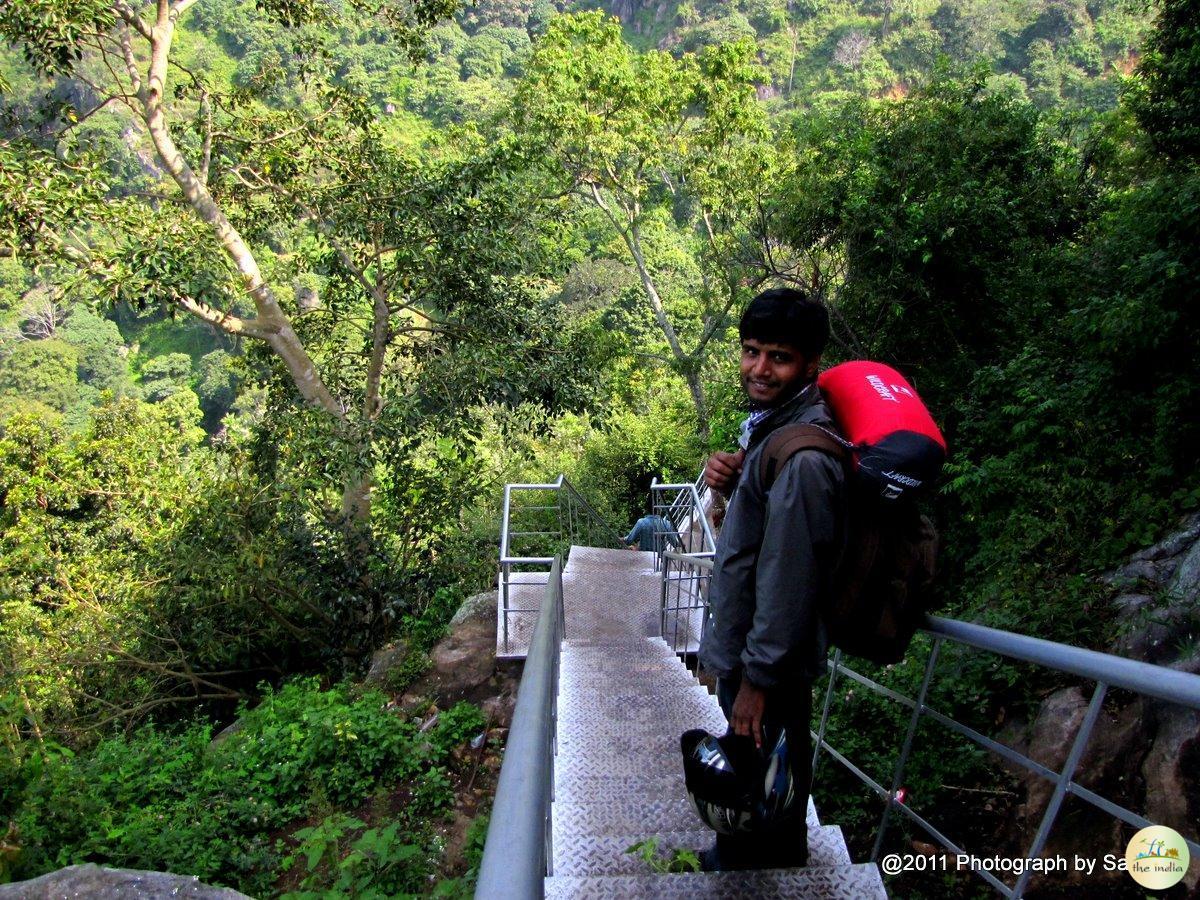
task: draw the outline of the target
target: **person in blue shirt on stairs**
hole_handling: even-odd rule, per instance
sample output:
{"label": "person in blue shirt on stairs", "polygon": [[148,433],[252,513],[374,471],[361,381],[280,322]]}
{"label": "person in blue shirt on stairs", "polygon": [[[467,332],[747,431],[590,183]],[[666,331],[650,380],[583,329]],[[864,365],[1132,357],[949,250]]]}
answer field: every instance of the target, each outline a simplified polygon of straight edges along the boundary
{"label": "person in blue shirt on stairs", "polygon": [[715,452],[705,466],[705,481],[711,488],[730,498],[718,543],[710,589],[710,616],[700,650],[701,665],[717,677],[717,695],[732,732],[767,748],[774,746],[781,729],[785,732],[797,795],[793,808],[798,814],[765,834],[717,835],[716,845],[701,855],[706,871],[804,866],[807,862],[806,800],[811,780],[810,724],[813,682],[825,668],[827,639],[819,610],[828,593],[846,540],[845,476],[840,464],[828,454],[812,450],[799,451],[785,463],[768,490],[761,480],[759,460],[766,438],[780,426],[804,423],[835,429],[816,382],[819,361],[829,335],[828,313],[823,304],[794,289],[771,289],[753,298],[740,321],[741,379],[750,407],[737,452]]}
{"label": "person in blue shirt on stairs", "polygon": [[639,518],[628,535],[622,538],[624,545],[630,549],[636,549],[644,551],[656,551],[664,549],[666,542],[678,550],[681,546],[677,531],[669,521],[661,515],[650,513]]}

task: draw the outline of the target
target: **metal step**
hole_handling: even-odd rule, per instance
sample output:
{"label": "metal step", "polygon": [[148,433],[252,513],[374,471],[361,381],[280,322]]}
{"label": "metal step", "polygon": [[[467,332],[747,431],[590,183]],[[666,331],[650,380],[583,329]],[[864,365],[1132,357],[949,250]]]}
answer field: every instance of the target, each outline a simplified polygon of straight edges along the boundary
{"label": "metal step", "polygon": [[615,638],[599,637],[593,641],[576,634],[576,636],[565,639],[561,646],[562,653],[579,652],[594,658],[602,657],[613,648],[628,647],[632,642],[644,641],[655,647],[653,652],[654,658],[668,658],[668,654],[682,665],[683,659],[670,645],[659,636],[635,636]]}
{"label": "metal step", "polygon": [[710,709],[719,709],[716,699],[700,685],[667,684],[644,687],[617,685],[611,685],[606,689],[565,686],[559,696],[558,707],[560,720],[569,719],[574,713],[583,718],[606,719],[637,718],[642,710],[687,710],[701,714]]}
{"label": "metal step", "polygon": [[546,900],[649,900],[677,898],[689,900],[819,900],[886,900],[887,896],[877,865],[868,863],[842,867],[817,867],[734,872],[628,876],[575,877],[559,875],[545,880]]}
{"label": "metal step", "polygon": [[[557,809],[557,804],[587,804],[607,797],[620,798],[619,802],[636,802],[641,798],[660,798],[687,799],[686,787],[683,774],[679,771],[671,774],[651,775],[634,774],[630,775],[594,775],[580,776],[557,785],[554,800]],[[808,800],[807,817],[809,824],[815,826],[821,824],[811,794]]]}
{"label": "metal step", "polygon": [[[648,828],[623,835],[604,834],[600,835],[576,834],[556,836],[553,847],[553,872],[555,876],[632,875],[651,875],[654,871],[637,855],[624,852],[633,845],[648,838],[658,838],[660,853],[667,853],[677,848],[700,852],[714,845],[714,833],[708,829],[657,833]],[[840,829],[836,826],[819,826],[808,830],[810,867],[849,867],[851,863]]]}
{"label": "metal step", "polygon": [[[555,843],[571,834],[628,834],[641,831],[656,832],[686,831],[705,826],[692,806],[680,781],[667,793],[615,794],[604,800],[591,799],[573,802],[556,797],[552,812]],[[821,827],[810,797],[807,812],[807,821],[810,828]]]}
{"label": "metal step", "polygon": [[677,658],[659,655],[654,651],[644,647],[626,647],[622,646],[609,653],[591,655],[574,648],[563,651],[560,663],[560,678],[591,678],[595,679],[630,678],[650,678],[667,673],[676,676],[695,679],[693,675]]}
{"label": "metal step", "polygon": [[718,707],[706,708],[699,705],[663,711],[656,716],[654,710],[628,711],[619,717],[615,714],[607,721],[594,721],[598,717],[576,714],[559,718],[558,731],[560,748],[565,744],[584,740],[591,736],[605,737],[631,735],[673,734],[677,737],[689,729],[703,728],[718,736],[725,734],[726,724],[724,716]]}

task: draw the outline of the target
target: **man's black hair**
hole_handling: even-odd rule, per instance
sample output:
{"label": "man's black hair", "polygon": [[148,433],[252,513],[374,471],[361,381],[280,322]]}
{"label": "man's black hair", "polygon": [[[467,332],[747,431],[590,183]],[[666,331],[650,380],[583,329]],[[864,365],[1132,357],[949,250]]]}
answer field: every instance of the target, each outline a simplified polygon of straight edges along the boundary
{"label": "man's black hair", "polygon": [[741,340],[752,339],[767,343],[790,344],[806,357],[816,356],[823,352],[830,333],[828,312],[824,304],[800,290],[791,288],[772,288],[758,294],[748,305],[740,321],[739,332]]}

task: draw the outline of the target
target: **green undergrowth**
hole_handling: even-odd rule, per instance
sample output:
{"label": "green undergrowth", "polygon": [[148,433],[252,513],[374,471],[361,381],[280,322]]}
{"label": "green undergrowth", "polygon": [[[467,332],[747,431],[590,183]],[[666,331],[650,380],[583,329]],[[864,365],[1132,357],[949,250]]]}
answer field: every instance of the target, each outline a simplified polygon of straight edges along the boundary
{"label": "green undergrowth", "polygon": [[393,896],[425,891],[436,872],[442,847],[431,825],[454,804],[455,751],[484,729],[482,713],[467,703],[442,712],[437,724],[426,730],[389,708],[386,695],[342,683],[326,690],[309,677],[267,691],[255,709],[244,712],[239,729],[213,745],[211,724],[198,724],[174,730],[147,725],[130,734],[105,738],[91,751],[78,753],[50,746],[30,757],[19,774],[23,784],[8,841],[19,848],[10,876],[20,880],[75,863],[96,862],[111,866],[185,873],[259,897],[292,891],[292,897]]}

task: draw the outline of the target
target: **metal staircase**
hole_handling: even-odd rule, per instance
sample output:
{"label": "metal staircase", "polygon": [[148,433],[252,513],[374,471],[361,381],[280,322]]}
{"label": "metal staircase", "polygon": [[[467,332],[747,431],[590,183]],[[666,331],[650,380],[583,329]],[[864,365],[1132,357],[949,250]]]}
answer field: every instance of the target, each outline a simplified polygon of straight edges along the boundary
{"label": "metal staircase", "polygon": [[702,825],[684,790],[679,735],[700,726],[720,735],[727,725],[715,698],[696,680],[668,643],[658,636],[660,591],[653,553],[573,546],[562,574],[567,638],[561,648],[552,824],[551,876],[544,881],[545,896],[555,898],[717,897],[775,897],[854,898],[887,897],[875,864],[852,865],[839,827],[821,825],[810,802],[808,813],[810,865],[803,869],[726,873],[657,874],[638,856],[625,851],[635,843],[656,837],[662,851],[680,848],[701,852],[713,843],[713,833]]}
{"label": "metal staircase", "polygon": [[[920,724],[928,721],[1053,784],[1053,792],[1024,857],[1039,859],[1067,799],[1097,808],[1137,830],[1156,823],[1086,787],[1075,777],[1111,687],[1200,712],[1200,676],[962,621],[927,616],[919,642],[928,653],[920,689],[911,697],[847,665],[839,650],[833,653],[814,742],[813,773],[826,755],[881,798],[883,807],[869,864],[852,864],[839,827],[821,825],[810,800],[808,868],[749,872],[661,874],[628,848],[653,837],[661,850],[703,850],[714,840],[686,799],[679,742],[681,732],[698,726],[720,734],[727,724],[715,700],[679,658],[696,650],[707,612],[707,587],[713,565],[713,543],[698,485],[652,485],[653,507],[670,521],[678,551],[641,552],[618,549],[621,539],[561,476],[555,483],[506,486],[500,552],[497,656],[526,659],[481,866],[476,897],[500,900],[547,897],[886,898],[877,863],[900,822],[929,836],[953,859],[965,850],[906,800],[903,781],[911,757],[932,750],[917,739]],[[990,654],[1094,683],[1091,701],[1061,768],[1055,770],[931,706],[930,693],[945,647]],[[830,711],[847,680],[908,710],[910,719],[891,773],[865,771],[830,743]],[[1032,866],[1010,883],[973,861],[964,868],[1005,897],[1021,898],[1031,888]],[[1193,858],[1200,858],[1196,829],[1187,826],[1184,840]]]}

